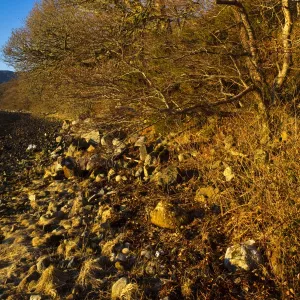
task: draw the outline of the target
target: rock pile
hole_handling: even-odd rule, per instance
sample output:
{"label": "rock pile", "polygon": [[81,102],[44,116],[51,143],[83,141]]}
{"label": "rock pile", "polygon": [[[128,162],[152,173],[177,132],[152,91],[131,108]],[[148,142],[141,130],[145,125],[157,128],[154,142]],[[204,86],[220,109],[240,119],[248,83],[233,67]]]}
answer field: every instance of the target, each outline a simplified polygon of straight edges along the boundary
{"label": "rock pile", "polygon": [[[82,299],[88,295],[88,299],[184,299],[190,296],[198,283],[192,279],[185,279],[185,272],[205,271],[209,273],[209,261],[204,259],[207,251],[216,251],[216,255],[225,254],[225,247],[214,250],[215,237],[201,237],[208,244],[201,250],[198,246],[201,233],[202,201],[218,196],[219,190],[211,187],[199,189],[194,200],[197,184],[194,192],[188,184],[191,178],[197,182],[198,178],[186,176],[187,172],[181,169],[180,163],[186,159],[193,159],[190,155],[178,158],[178,153],[172,153],[171,144],[161,138],[151,138],[141,135],[127,135],[121,131],[105,132],[91,120],[72,122],[65,122],[55,139],[57,145],[47,153],[47,166],[41,168],[40,163],[44,158],[35,158],[34,171],[26,184],[15,186],[5,192],[12,202],[6,205],[7,218],[1,217],[1,229],[2,241],[0,245],[1,263],[0,288],[4,297],[12,299],[27,295],[32,299],[47,299],[46,297],[65,299]],[[229,269],[236,264],[241,267],[232,253],[238,251],[232,247],[233,251],[227,251],[225,264]],[[192,190],[190,199],[180,199],[177,195],[178,189]],[[241,251],[247,252],[249,247],[244,244]],[[218,268],[226,269],[224,265],[218,261]],[[4,258],[10,251],[10,259]],[[204,273],[203,280],[208,277]],[[14,213],[8,213],[13,208]]]}

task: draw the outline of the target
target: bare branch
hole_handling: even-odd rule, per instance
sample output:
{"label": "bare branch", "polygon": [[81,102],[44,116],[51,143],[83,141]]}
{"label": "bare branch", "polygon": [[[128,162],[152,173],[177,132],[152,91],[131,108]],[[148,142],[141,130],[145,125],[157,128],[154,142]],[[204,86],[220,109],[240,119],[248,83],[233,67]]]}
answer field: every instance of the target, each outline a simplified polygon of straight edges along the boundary
{"label": "bare branch", "polygon": [[254,86],[248,86],[248,87],[238,94],[228,99],[211,103],[200,103],[191,107],[178,111],[173,111],[169,109],[166,109],[160,111],[163,112],[168,112],[172,114],[186,114],[200,110],[208,111],[211,109],[220,105],[228,104],[233,103],[237,101],[250,92],[254,90]]}
{"label": "bare branch", "polygon": [[291,35],[293,24],[289,0],[282,0],[282,7],[284,18],[284,26],[282,30],[282,36],[283,56],[283,60],[282,65],[278,73],[278,74],[275,85],[277,90],[281,88],[285,81],[291,65],[292,63],[292,56],[291,45],[292,47],[291,39]]}

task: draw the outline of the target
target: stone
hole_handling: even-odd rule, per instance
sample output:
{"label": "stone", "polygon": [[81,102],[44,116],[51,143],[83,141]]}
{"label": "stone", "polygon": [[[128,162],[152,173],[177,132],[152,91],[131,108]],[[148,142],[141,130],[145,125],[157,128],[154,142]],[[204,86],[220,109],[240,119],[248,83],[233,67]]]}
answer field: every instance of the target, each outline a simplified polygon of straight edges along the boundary
{"label": "stone", "polygon": [[255,240],[249,240],[244,243],[231,246],[231,247],[227,248],[225,255],[224,263],[226,268],[231,271],[235,271],[238,269],[242,269],[246,271],[250,271],[258,267],[262,262],[262,257],[255,244]]}
{"label": "stone", "polygon": [[178,161],[181,162],[185,161],[186,160],[191,157],[191,155],[187,153],[182,153],[178,155]]}
{"label": "stone", "polygon": [[116,182],[120,182],[122,180],[122,176],[121,175],[117,175],[115,178]]}
{"label": "stone", "polygon": [[123,254],[128,255],[130,252],[129,248],[123,248],[122,251]]}
{"label": "stone", "polygon": [[72,157],[75,153],[77,150],[75,145],[71,144],[68,148],[65,154],[68,158],[68,156]]}
{"label": "stone", "polygon": [[123,262],[126,262],[127,258],[125,254],[121,253],[118,253],[116,257],[116,260]]}
{"label": "stone", "polygon": [[112,285],[111,294],[111,299],[114,300],[120,299],[121,297],[122,292],[125,288],[128,283],[128,279],[126,277],[122,277]]}
{"label": "stone", "polygon": [[140,255],[142,256],[140,257],[145,257],[146,259],[150,259],[151,257],[151,251],[147,250],[142,250]]}
{"label": "stone", "polygon": [[91,153],[94,152],[95,152],[96,148],[92,145],[91,144],[87,150],[87,152]]}
{"label": "stone", "polygon": [[109,135],[104,135],[103,137],[102,135],[100,142],[102,146],[109,147],[109,148],[112,147],[112,142],[113,138]]}
{"label": "stone", "polygon": [[81,135],[81,137],[85,139],[89,144],[99,144],[100,142],[100,135],[98,130],[95,130],[88,132]]}
{"label": "stone", "polygon": [[227,166],[229,167],[226,167],[223,173],[224,177],[225,175],[225,180],[229,182],[230,181],[235,177],[235,176],[231,168],[232,167]]}
{"label": "stone", "polygon": [[254,161],[259,164],[265,164],[268,160],[268,154],[265,150],[261,149],[257,149],[254,154]]}
{"label": "stone", "polygon": [[116,172],[114,169],[110,169],[108,172],[107,177],[109,181],[112,177],[113,176],[117,173]]}
{"label": "stone", "polygon": [[139,147],[143,145],[145,145],[145,140],[146,140],[145,136],[140,136],[136,141],[134,145],[135,147]]}
{"label": "stone", "polygon": [[157,172],[155,171],[151,179],[151,181],[156,183],[159,186],[164,187],[164,188],[174,184],[177,183],[179,176],[179,172],[177,167],[173,166],[169,166],[162,170]]}
{"label": "stone", "polygon": [[95,182],[99,183],[100,182],[104,179],[103,178],[100,174],[98,174],[95,179]]}
{"label": "stone", "polygon": [[45,256],[43,256],[39,258],[36,265],[37,271],[38,272],[41,274],[45,269],[49,267],[50,263],[50,261],[49,257]]}
{"label": "stone", "polygon": [[62,136],[57,136],[56,139],[56,143],[60,143],[62,140]]}
{"label": "stone", "polygon": [[30,300],[42,300],[42,297],[39,295],[31,295],[30,298]]}
{"label": "stone", "polygon": [[63,159],[61,165],[64,167],[62,167],[65,177],[68,178],[73,177],[75,175],[76,167],[76,161],[71,157],[67,156],[67,157]]}
{"label": "stone", "polygon": [[140,177],[143,173],[143,169],[144,171],[143,167],[139,167],[137,171],[135,173],[135,177]]}
{"label": "stone", "polygon": [[161,228],[174,229],[178,226],[185,224],[188,222],[188,218],[184,211],[173,205],[164,201],[160,201],[157,205],[154,210],[151,211],[150,215],[151,223]]}
{"label": "stone", "polygon": [[141,161],[145,161],[145,160],[147,156],[147,150],[145,145],[141,145],[140,148],[140,159]]}
{"label": "stone", "polygon": [[76,150],[87,150],[90,144],[89,144],[85,138],[75,138],[72,142],[72,146],[73,144],[76,148]]}
{"label": "stone", "polygon": [[34,144],[29,144],[26,150],[28,152],[36,150],[37,146]]}
{"label": "stone", "polygon": [[63,122],[62,129],[66,131],[70,129],[71,123],[69,120],[64,120]]}
{"label": "stone", "polygon": [[195,198],[195,201],[200,202],[204,202],[207,200],[205,199],[210,199],[216,197],[218,195],[219,191],[219,189],[215,188],[211,187],[213,186],[209,186],[207,187],[203,187],[199,188],[196,192]]}

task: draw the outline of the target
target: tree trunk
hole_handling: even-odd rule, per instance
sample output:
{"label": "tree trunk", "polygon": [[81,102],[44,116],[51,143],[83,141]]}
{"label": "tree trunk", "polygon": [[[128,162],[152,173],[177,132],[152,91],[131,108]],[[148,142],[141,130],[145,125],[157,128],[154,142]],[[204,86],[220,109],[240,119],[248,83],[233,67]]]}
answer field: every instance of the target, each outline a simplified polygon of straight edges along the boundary
{"label": "tree trunk", "polygon": [[260,134],[261,132],[260,143],[264,145],[268,144],[271,138],[269,111],[272,96],[270,88],[268,84],[264,73],[259,63],[255,34],[248,17],[248,15],[245,9],[242,5],[235,6],[235,16],[237,21],[242,24],[240,31],[240,36],[242,45],[245,50],[251,54],[246,59],[247,67],[255,89],[254,93],[257,106],[258,119],[260,126]]}

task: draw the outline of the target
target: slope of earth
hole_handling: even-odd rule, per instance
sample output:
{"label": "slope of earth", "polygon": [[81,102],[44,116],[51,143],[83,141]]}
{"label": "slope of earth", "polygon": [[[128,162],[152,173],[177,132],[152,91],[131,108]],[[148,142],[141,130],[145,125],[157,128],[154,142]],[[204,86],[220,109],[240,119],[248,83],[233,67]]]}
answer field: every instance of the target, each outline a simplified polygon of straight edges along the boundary
{"label": "slope of earth", "polygon": [[[297,293],[293,278],[297,272],[297,257],[292,249],[285,252],[289,265],[280,264],[275,252],[269,255],[268,250],[274,250],[272,235],[262,234],[259,230],[272,230],[267,227],[268,215],[257,199],[257,190],[251,191],[249,170],[255,160],[262,160],[266,157],[262,151],[250,155],[242,153],[247,149],[233,142],[233,136],[216,135],[217,121],[212,119],[207,126],[187,135],[181,134],[162,138],[150,130],[132,134],[116,127],[101,127],[96,120],[87,119],[70,122],[66,121],[58,131],[56,123],[35,119],[28,115],[9,115],[3,112],[1,138],[1,211],[0,220],[1,230],[0,259],[0,299],[164,299],[280,299],[283,293],[291,298]],[[299,212],[298,205],[284,206],[289,212],[280,216],[280,221],[285,218],[285,234],[292,231]],[[286,276],[281,267],[290,271],[291,280],[285,284],[286,288],[282,291],[276,279]],[[290,183],[293,192],[290,196],[296,204],[299,190],[296,179]],[[269,214],[279,207],[273,197],[267,205]],[[274,161],[265,170],[263,166],[259,170],[260,174],[272,167],[278,169],[275,154]],[[257,171],[253,180],[258,190],[260,178]],[[298,237],[293,233],[294,241],[288,240],[293,247],[297,246]],[[278,229],[277,217],[272,215],[272,226]],[[291,234],[287,234],[287,238],[280,241],[283,246]],[[292,161],[289,166],[290,170],[296,170]]]}

